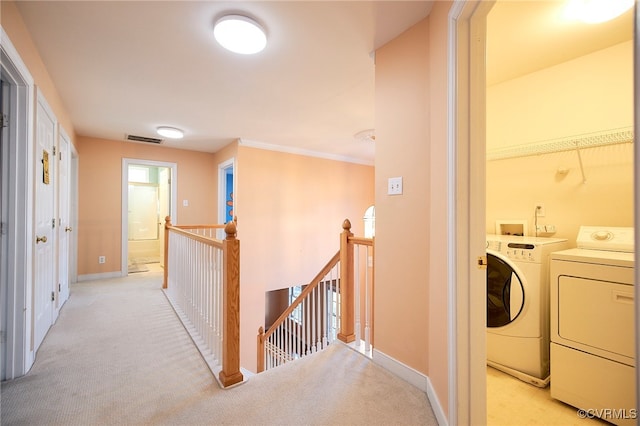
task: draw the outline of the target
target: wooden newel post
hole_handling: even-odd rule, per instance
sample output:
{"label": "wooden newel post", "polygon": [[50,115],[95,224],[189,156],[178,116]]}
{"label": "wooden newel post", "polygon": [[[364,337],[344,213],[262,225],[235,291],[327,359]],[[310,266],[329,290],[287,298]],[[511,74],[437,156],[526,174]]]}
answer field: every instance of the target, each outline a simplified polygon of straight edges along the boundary
{"label": "wooden newel post", "polygon": [[341,315],[340,330],[337,336],[341,341],[348,343],[355,340],[354,325],[354,267],[353,244],[349,244],[349,238],[353,236],[350,230],[352,225],[349,220],[345,219],[342,225],[343,229],[340,240],[340,311]]}
{"label": "wooden newel post", "polygon": [[170,216],[166,216],[165,219],[164,234],[165,232],[164,239],[164,268],[163,289],[168,289],[168,278],[169,248],[169,229],[172,225]]}
{"label": "wooden newel post", "polygon": [[264,344],[264,328],[261,326],[258,331],[257,340],[257,373],[263,372],[265,367],[264,364],[265,359]]}
{"label": "wooden newel post", "polygon": [[223,277],[223,342],[222,370],[219,374],[220,381],[224,388],[243,381],[243,376],[240,370],[240,258],[240,242],[236,238],[237,231],[235,223],[231,221],[225,227],[226,238],[223,242],[223,252],[224,256]]}

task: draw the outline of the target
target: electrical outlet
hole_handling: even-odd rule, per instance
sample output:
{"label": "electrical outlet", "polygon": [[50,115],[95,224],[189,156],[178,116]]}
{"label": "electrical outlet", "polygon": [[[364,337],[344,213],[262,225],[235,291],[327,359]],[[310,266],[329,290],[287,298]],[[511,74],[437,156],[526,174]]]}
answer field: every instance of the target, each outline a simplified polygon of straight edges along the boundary
{"label": "electrical outlet", "polygon": [[537,217],[545,217],[546,213],[545,205],[542,203],[537,203],[535,207]]}
{"label": "electrical outlet", "polygon": [[99,264],[103,264],[106,263],[106,257],[104,256],[99,256],[98,260]]}
{"label": "electrical outlet", "polygon": [[388,179],[388,195],[401,195],[403,192],[403,186],[402,177],[394,177]]}

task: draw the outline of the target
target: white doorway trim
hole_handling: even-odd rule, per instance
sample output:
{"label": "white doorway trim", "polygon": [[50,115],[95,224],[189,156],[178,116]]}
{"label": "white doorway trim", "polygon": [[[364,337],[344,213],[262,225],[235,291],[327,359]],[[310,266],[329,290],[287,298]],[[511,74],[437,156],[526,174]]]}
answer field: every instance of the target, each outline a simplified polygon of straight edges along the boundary
{"label": "white doorway trim", "polygon": [[476,266],[478,257],[485,255],[485,91],[485,71],[486,17],[495,1],[461,0],[454,3],[449,15],[449,94],[448,164],[449,174],[448,200],[449,208],[448,232],[450,236],[449,247],[449,319],[449,425],[486,424],[486,271]]}
{"label": "white doorway trim", "polygon": [[635,318],[636,376],[636,408],[640,407],[640,371],[637,360],[640,353],[640,326],[640,302],[637,297],[638,293],[637,285],[640,281],[640,250],[637,249],[640,247],[640,216],[639,212],[640,204],[640,172],[638,168],[640,164],[640,149],[637,136],[640,125],[640,91],[640,75],[638,72],[640,65],[640,8],[636,1],[635,6],[634,43],[634,66],[635,70],[634,75],[634,143],[634,196],[635,221],[634,225],[635,229],[635,253],[634,258],[636,267],[635,268],[636,298],[634,298],[635,308]]}
{"label": "white doorway trim", "polygon": [[71,162],[70,185],[70,200],[71,204],[70,211],[70,221],[72,229],[70,240],[70,275],[69,273],[70,284],[77,283],[78,279],[77,267],[78,263],[78,181],[79,159],[78,153],[73,143],[71,143]]}
{"label": "white doorway trim", "polygon": [[129,165],[142,165],[158,167],[165,167],[171,169],[171,192],[170,196],[171,201],[170,212],[171,219],[174,224],[178,223],[177,214],[177,163],[162,162],[127,158],[123,158],[122,175],[122,217],[121,221],[122,235],[122,241],[121,276],[128,276],[128,180]]}
{"label": "white doorway trim", "polygon": [[4,314],[2,321],[6,321],[4,354],[0,354],[3,365],[4,379],[12,379],[25,374],[34,362],[34,354],[30,347],[32,328],[32,292],[33,226],[33,167],[34,109],[35,93],[34,80],[3,28],[0,26],[0,67],[3,79],[9,83],[10,98],[9,113],[9,134],[8,165],[9,169],[8,196],[8,223],[5,230],[7,241],[6,278],[6,291],[5,298],[0,309]]}

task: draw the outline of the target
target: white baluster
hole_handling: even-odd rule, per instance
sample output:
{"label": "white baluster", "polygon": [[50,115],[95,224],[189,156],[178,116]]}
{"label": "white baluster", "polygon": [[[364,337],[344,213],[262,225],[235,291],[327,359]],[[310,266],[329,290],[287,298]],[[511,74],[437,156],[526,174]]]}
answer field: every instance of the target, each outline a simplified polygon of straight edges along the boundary
{"label": "white baluster", "polygon": [[353,293],[354,300],[355,322],[355,344],[358,349],[361,343],[361,337],[360,300],[361,293],[360,286],[360,278],[361,274],[360,265],[360,245],[355,244],[355,272],[354,295]]}
{"label": "white baluster", "polygon": [[366,251],[366,259],[367,261],[365,273],[365,352],[369,353],[371,349],[370,340],[370,319],[371,313],[370,298],[371,290],[370,286],[371,280],[369,279],[372,271],[373,261],[372,257],[370,257],[370,246],[367,246]]}
{"label": "white baluster", "polygon": [[327,279],[329,279],[329,285],[330,283],[330,274],[324,277],[324,281],[321,283],[322,289],[322,307],[320,313],[322,320],[322,332],[323,336],[322,345],[323,349],[327,347],[329,342],[327,335],[329,327],[329,319],[327,314],[328,310],[328,306],[330,303],[328,299],[329,294],[327,287]]}

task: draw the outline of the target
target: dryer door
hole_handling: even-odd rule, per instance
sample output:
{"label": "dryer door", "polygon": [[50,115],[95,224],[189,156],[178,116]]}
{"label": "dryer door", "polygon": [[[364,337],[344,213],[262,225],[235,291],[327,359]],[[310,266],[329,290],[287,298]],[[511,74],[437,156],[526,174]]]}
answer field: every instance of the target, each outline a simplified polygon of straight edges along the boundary
{"label": "dryer door", "polygon": [[522,311],[525,300],[525,296],[523,282],[520,272],[516,266],[509,262],[507,258],[496,252],[490,252],[488,249],[487,254],[488,265],[487,270],[487,327],[502,327],[514,321]]}

